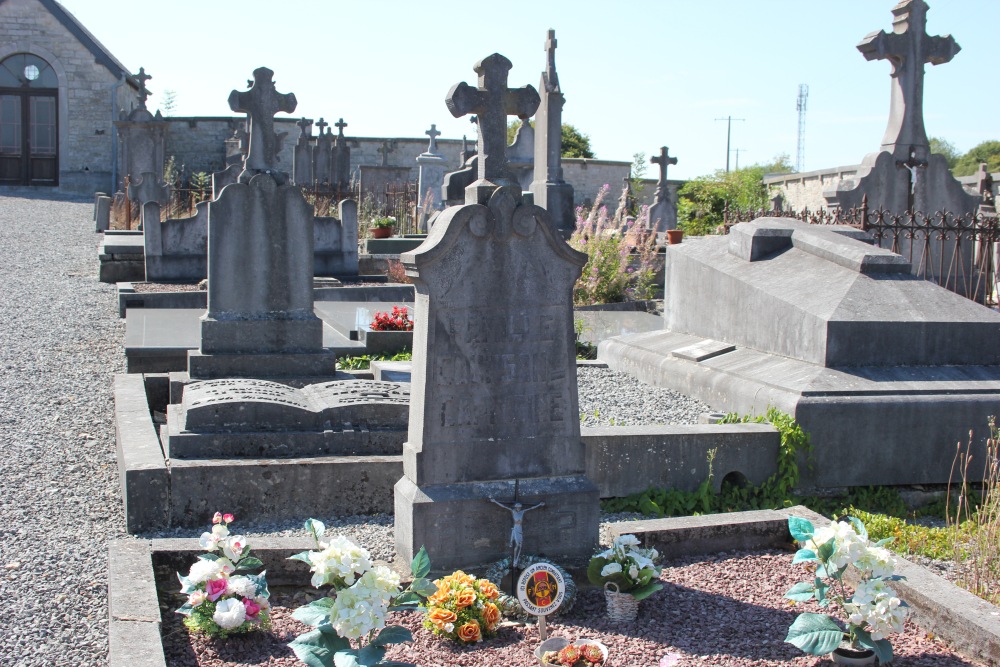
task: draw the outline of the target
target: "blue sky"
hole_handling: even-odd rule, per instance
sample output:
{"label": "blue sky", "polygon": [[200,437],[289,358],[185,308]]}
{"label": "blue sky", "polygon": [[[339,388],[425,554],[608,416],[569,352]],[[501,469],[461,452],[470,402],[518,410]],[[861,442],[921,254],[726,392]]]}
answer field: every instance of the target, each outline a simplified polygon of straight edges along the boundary
{"label": "blue sky", "polygon": [[[231,115],[226,102],[232,88],[243,90],[252,70],[262,65],[273,69],[279,92],[295,92],[299,104],[294,116],[345,118],[348,136],[422,136],[433,122],[447,139],[476,134],[466,118],[452,119],[442,100],[456,81],[475,82],[474,62],[497,51],[513,62],[509,85],[537,85],[545,62],[543,47],[548,28],[557,30],[556,64],[566,101],[563,118],[588,134],[598,158],[630,160],[636,151],[654,155],[663,144],[680,160],[669,172],[670,178],[692,178],[726,166],[726,123],[714,119],[733,115],[732,147],[741,149],[739,164],[768,161],[781,152],[795,160],[798,120],[795,101],[800,83],[809,85],[805,141],[805,170],[854,164],[879,147],[888,114],[891,66],[885,61],[867,62],[855,46],[869,31],[891,30],[893,0],[621,0],[617,2],[546,0],[488,3],[429,0],[239,0],[133,0],[126,5],[102,0],[59,0],[134,73],[143,65],[152,76],[150,106],[155,109],[167,88],[177,91],[177,115]],[[928,135],[946,138],[963,152],[983,140],[1000,139],[999,86],[995,32],[1000,23],[1000,0],[929,0],[928,33],[953,35],[963,49],[951,63],[926,67],[924,113]]]}

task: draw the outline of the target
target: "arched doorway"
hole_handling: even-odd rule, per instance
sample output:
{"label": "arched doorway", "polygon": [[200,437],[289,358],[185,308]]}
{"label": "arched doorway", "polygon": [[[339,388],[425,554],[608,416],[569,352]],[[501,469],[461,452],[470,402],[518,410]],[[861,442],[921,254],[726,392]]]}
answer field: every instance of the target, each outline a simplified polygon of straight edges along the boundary
{"label": "arched doorway", "polygon": [[58,78],[49,63],[37,56],[27,53],[17,53],[0,62],[0,183],[24,185],[58,185]]}

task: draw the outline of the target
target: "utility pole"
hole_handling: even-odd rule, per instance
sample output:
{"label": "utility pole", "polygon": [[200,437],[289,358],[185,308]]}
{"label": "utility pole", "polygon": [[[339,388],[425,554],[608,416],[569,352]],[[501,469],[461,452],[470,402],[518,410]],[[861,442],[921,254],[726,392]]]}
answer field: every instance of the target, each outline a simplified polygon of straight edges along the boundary
{"label": "utility pole", "polygon": [[807,102],[809,89],[807,84],[800,84],[799,89],[796,106],[798,113],[798,135],[797,146],[796,171],[801,173],[804,168],[805,142],[805,126]]}
{"label": "utility pole", "polygon": [[728,173],[730,170],[731,136],[731,123],[734,121],[745,121],[745,119],[739,118],[734,118],[731,116],[724,118],[715,118],[716,121],[727,121],[727,140],[726,163],[726,172]]}
{"label": "utility pole", "polygon": [[739,157],[741,152],[744,153],[748,152],[747,149],[737,148],[731,150],[736,154],[735,167],[736,170],[739,170]]}

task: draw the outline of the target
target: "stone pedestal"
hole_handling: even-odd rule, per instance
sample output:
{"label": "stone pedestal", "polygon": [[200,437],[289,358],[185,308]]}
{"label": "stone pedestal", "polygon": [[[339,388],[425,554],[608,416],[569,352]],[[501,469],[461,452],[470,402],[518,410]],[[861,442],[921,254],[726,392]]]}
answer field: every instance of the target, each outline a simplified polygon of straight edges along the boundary
{"label": "stone pedestal", "polygon": [[128,117],[114,122],[119,138],[119,170],[117,188],[124,188],[126,175],[136,179],[143,173],[152,172],[158,181],[162,180],[165,157],[164,151],[165,139],[168,124],[159,113],[154,116],[143,107],[135,109]]}

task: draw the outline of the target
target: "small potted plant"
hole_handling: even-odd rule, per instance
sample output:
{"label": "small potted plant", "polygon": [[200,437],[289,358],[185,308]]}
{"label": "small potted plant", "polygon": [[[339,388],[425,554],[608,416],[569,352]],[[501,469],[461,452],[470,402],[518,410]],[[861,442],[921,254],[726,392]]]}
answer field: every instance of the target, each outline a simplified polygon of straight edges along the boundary
{"label": "small potted plant", "polygon": [[229,525],[235,520],[232,514],[215,513],[211,532],[204,532],[199,541],[205,551],[191,567],[187,576],[177,575],[182,586],[181,593],[188,595],[187,601],[176,612],[185,616],[184,625],[190,630],[215,638],[267,629],[270,625],[269,610],[269,592],[264,572],[258,575],[249,574],[250,570],[258,569],[263,565],[260,560],[250,556],[250,547],[244,537],[230,534]]}
{"label": "small potted plant", "polygon": [[382,238],[387,238],[391,237],[397,224],[396,218],[392,216],[382,216],[374,218],[371,222],[372,236],[377,239]]}
{"label": "small potted plant", "polygon": [[[835,663],[853,665],[872,664],[877,660],[884,665],[893,661],[892,645],[885,637],[890,633],[902,631],[908,608],[887,582],[904,579],[894,574],[895,558],[884,546],[891,538],[870,544],[864,524],[855,517],[833,522],[828,526],[815,529],[810,521],[797,517],[789,517],[789,529],[792,536],[802,547],[794,556],[792,563],[805,563],[814,571],[812,581],[797,583],[784,596],[795,601],[816,600],[820,606],[835,609],[846,626],[846,631],[829,614],[801,613],[791,625],[785,641],[811,654],[819,656],[829,654]],[[852,567],[858,571],[858,583],[850,594],[843,575]]]}
{"label": "small potted plant", "polygon": [[591,583],[604,586],[608,616],[614,621],[633,621],[637,617],[639,602],[664,587],[658,582],[659,570],[655,563],[658,553],[655,548],[639,548],[639,540],[633,535],[622,535],[614,539],[611,548],[593,556],[588,567],[588,578]]}
{"label": "small potted plant", "polygon": [[375,331],[413,331],[414,323],[410,315],[407,307],[394,305],[391,312],[386,312],[376,311],[375,315],[369,326],[370,330]]}
{"label": "small potted plant", "polygon": [[608,650],[603,644],[595,640],[583,639],[572,642],[560,637],[553,637],[541,643],[535,651],[535,655],[543,667],[598,667],[604,664],[608,656]]}
{"label": "small potted plant", "polygon": [[452,639],[460,644],[469,644],[481,642],[483,638],[493,637],[503,617],[496,603],[500,595],[498,587],[487,579],[479,579],[460,570],[433,582],[437,589],[422,606],[427,611],[423,626],[434,634]]}

